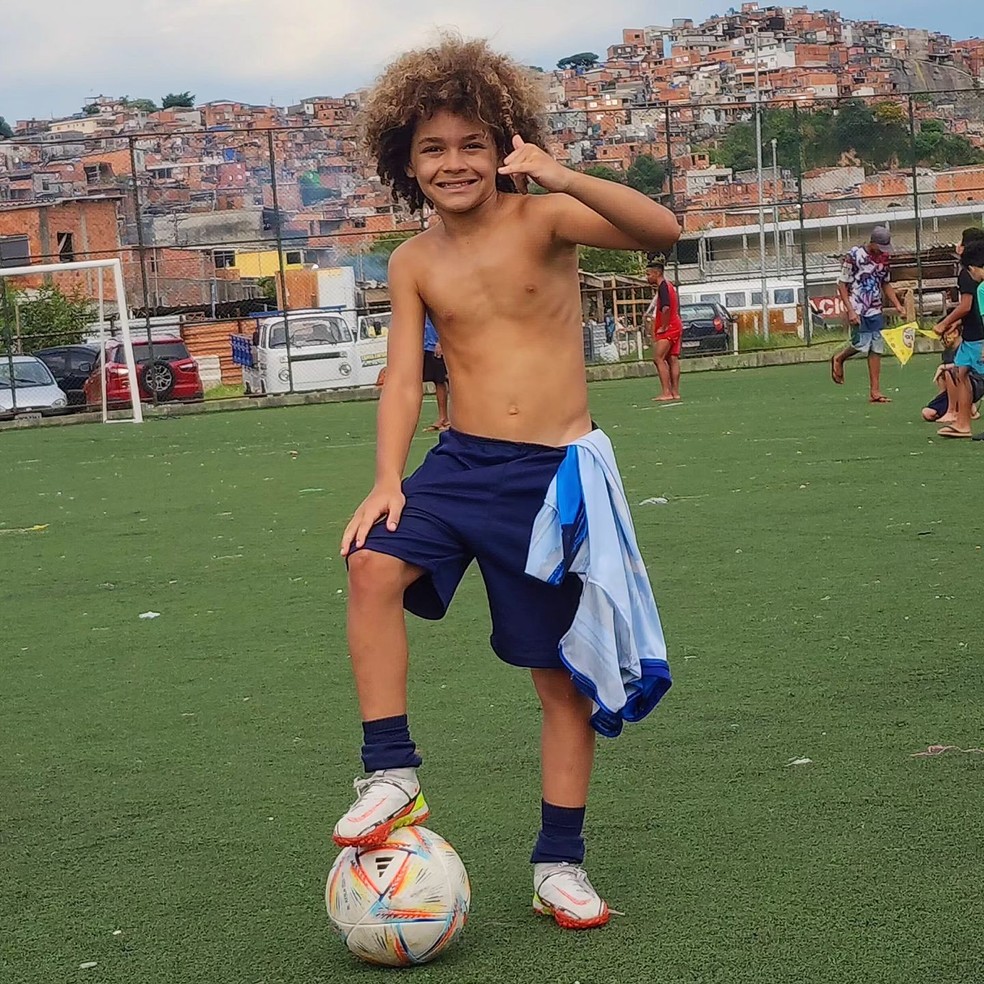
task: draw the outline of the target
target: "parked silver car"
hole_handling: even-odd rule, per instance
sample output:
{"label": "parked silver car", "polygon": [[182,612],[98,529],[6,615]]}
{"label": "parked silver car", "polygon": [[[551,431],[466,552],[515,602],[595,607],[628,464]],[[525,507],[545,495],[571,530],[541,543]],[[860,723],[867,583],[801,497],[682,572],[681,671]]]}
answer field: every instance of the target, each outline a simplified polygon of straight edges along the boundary
{"label": "parked silver car", "polygon": [[66,395],[58,386],[51,372],[42,361],[32,356],[15,355],[11,356],[0,353],[0,418],[60,414],[65,412],[68,404]]}

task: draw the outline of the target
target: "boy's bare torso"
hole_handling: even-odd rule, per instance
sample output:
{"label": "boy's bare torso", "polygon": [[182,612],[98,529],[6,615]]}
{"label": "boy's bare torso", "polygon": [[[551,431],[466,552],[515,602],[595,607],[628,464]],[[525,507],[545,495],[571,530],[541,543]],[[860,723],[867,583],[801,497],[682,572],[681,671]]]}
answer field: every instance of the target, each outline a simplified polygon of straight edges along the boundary
{"label": "boy's bare torso", "polygon": [[471,230],[450,232],[440,224],[406,244],[419,293],[437,328],[450,377],[453,427],[462,432],[514,441],[563,446],[591,430],[583,354],[582,325],[576,247],[554,241],[548,225],[542,219],[545,204],[533,196],[501,195]]}

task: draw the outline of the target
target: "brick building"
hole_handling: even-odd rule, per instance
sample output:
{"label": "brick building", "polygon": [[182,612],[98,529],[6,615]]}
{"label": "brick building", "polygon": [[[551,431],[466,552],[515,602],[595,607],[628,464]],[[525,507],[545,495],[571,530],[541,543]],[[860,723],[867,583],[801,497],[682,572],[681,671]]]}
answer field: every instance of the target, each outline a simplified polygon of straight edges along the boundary
{"label": "brick building", "polygon": [[[119,257],[121,248],[120,233],[116,198],[104,197],[18,205],[0,206],[0,265],[8,267],[32,264],[66,262]],[[80,283],[93,298],[97,294],[99,273],[95,271],[72,271],[55,276],[54,281],[62,290],[68,290]],[[22,287],[38,287],[42,281],[42,277],[24,277],[19,282]],[[105,299],[116,300],[110,278],[104,277]]]}

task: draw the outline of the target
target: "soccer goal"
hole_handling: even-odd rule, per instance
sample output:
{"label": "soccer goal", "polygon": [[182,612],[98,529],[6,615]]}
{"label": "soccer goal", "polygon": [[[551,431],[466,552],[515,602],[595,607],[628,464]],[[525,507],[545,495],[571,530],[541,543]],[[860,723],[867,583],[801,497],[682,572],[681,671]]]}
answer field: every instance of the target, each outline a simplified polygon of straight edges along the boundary
{"label": "soccer goal", "polygon": [[[0,278],[11,278],[89,270],[98,270],[98,290],[99,368],[102,418],[103,422],[116,422],[109,417],[106,387],[106,351],[108,338],[104,296],[104,271],[111,271],[117,302],[119,325],[124,352],[125,368],[128,384],[129,404],[133,414],[130,418],[122,418],[122,422],[143,423],[143,416],[139,393],[139,385],[133,349],[121,262],[118,258],[100,260],[78,261],[4,268],[0,266]],[[12,381],[16,378],[11,370]]]}

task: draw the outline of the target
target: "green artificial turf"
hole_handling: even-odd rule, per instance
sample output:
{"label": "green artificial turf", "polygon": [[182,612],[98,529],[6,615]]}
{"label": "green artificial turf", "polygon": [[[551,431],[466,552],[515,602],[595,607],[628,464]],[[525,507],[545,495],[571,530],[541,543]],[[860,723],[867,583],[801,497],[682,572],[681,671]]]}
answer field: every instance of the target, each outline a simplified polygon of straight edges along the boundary
{"label": "green artificial turf", "polygon": [[[982,444],[942,441],[917,415],[930,393],[931,360],[917,359],[903,370],[886,366],[887,407],[865,402],[862,364],[849,363],[846,387],[832,386],[825,365],[684,376],[684,404],[655,406],[651,380],[594,385],[592,411],[614,440],[664,621],[676,684],[651,718],[600,746],[587,825],[589,872],[621,916],[603,931],[571,935],[531,916],[528,856],[538,819],[537,708],[526,675],[498,663],[488,648],[488,616],[479,576],[468,575],[444,623],[411,622],[412,729],[423,752],[432,826],[457,847],[473,879],[473,910],[463,940],[437,963],[410,972],[414,980],[458,984],[973,984],[984,979],[981,896],[984,754],[912,755],[934,744],[982,748]],[[0,980],[6,983],[299,984],[377,980],[386,973],[356,964],[330,932],[322,905],[331,825],[350,802],[361,736],[344,641],[345,575],[336,553],[341,528],[372,478],[374,406],[353,404],[195,416],[130,425],[97,425],[0,433]],[[418,462],[433,439],[421,434],[410,454]],[[667,505],[635,505],[661,495]]]}

